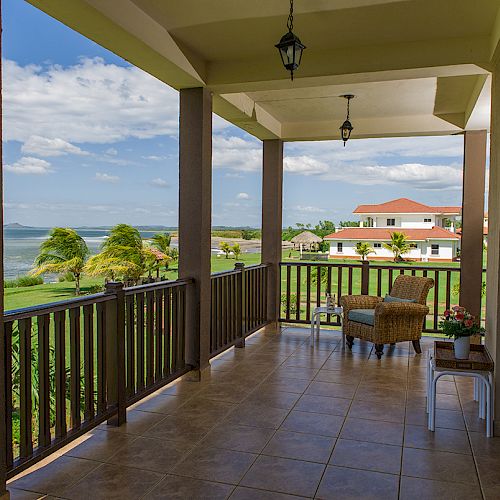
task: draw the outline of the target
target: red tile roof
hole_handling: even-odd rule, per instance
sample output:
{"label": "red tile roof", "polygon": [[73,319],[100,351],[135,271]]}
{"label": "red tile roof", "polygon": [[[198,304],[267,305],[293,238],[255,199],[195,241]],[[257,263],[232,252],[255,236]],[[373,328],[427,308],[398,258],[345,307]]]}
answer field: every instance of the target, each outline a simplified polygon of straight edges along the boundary
{"label": "red tile roof", "polygon": [[449,214],[458,215],[461,213],[461,207],[453,206],[430,206],[416,202],[406,198],[401,198],[379,204],[367,205],[360,205],[355,209],[353,213],[421,213]]}
{"label": "red tile roof", "polygon": [[435,226],[431,229],[415,229],[397,228],[393,229],[381,228],[367,228],[353,227],[342,229],[335,233],[329,235],[324,238],[326,240],[349,240],[366,241],[370,240],[385,241],[389,241],[391,232],[401,232],[405,234],[409,241],[425,241],[431,239],[442,239],[455,240],[460,239],[460,236],[440,227]]}

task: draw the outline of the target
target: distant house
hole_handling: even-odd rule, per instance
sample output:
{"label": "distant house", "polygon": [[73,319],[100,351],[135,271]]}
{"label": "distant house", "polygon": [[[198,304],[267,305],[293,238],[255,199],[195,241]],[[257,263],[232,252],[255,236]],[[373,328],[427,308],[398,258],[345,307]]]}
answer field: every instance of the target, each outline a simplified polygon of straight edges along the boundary
{"label": "distant house", "polygon": [[461,213],[461,207],[445,206],[429,206],[404,198],[394,200],[376,205],[360,205],[352,212],[360,216],[360,227],[349,227],[327,236],[323,239],[330,242],[329,259],[344,259],[359,258],[355,251],[357,242],[368,242],[375,252],[367,257],[371,260],[390,260],[393,256],[392,252],[384,248],[383,244],[389,242],[391,238],[391,233],[395,231],[404,233],[407,237],[411,247],[411,251],[403,255],[404,259],[416,261],[433,261],[450,262],[457,258],[460,245],[460,237],[455,231],[456,222]]}

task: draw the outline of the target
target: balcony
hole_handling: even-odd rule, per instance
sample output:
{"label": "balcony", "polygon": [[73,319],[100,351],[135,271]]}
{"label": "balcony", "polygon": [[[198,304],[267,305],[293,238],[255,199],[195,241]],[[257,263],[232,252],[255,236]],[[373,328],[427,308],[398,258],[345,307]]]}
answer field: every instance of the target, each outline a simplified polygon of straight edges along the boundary
{"label": "balcony", "polygon": [[462,379],[440,381],[436,433],[429,432],[426,427],[425,396],[425,354],[432,344],[432,338],[423,339],[424,356],[415,355],[410,345],[402,344],[387,352],[382,363],[377,361],[370,344],[357,343],[351,352],[342,350],[340,332],[323,330],[315,349],[309,346],[309,329],[283,326],[279,331],[267,327],[248,337],[245,349],[230,349],[212,360],[210,377],[203,382],[191,382],[180,378],[127,409],[127,423],[119,427],[102,424],[17,478],[8,485],[13,498],[39,498],[42,494],[64,498],[289,498],[293,495],[310,498],[483,498],[498,498],[500,438],[485,438],[483,421],[477,418],[477,405],[472,399],[472,384]]}

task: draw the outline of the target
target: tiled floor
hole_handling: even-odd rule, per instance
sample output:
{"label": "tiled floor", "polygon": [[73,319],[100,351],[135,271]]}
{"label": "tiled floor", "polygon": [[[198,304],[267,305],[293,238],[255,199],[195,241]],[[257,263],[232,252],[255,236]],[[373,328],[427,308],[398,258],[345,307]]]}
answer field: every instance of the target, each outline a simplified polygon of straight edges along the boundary
{"label": "tiled floor", "polygon": [[[370,345],[356,342],[352,352],[342,350],[339,332],[323,332],[314,349],[309,346],[307,329],[285,328],[280,332],[261,332],[249,338],[245,349],[232,349],[213,361],[210,379],[201,383],[180,381],[139,403],[129,411],[127,424],[119,428],[103,425],[81,439],[78,444],[54,457],[44,466],[9,483],[12,499],[33,499],[47,496],[72,499],[93,498],[263,499],[291,499],[299,497],[330,499],[461,499],[500,498],[500,438],[487,439],[484,435],[484,424],[477,417],[477,404],[472,401],[472,386],[469,380],[447,378],[438,385],[437,428],[434,434],[426,429],[425,396],[425,355],[417,356],[408,344],[387,351],[381,361],[377,360]],[[431,339],[423,341],[424,351],[431,346]]]}

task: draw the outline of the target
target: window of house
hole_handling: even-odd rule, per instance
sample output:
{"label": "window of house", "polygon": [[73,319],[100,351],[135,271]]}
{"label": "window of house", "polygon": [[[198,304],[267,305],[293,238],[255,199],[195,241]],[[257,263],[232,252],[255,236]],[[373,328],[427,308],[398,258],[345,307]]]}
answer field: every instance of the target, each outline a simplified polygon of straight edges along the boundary
{"label": "window of house", "polygon": [[338,242],[337,245],[337,253],[342,253],[343,251],[343,244],[342,242]]}
{"label": "window of house", "polygon": [[373,218],[369,217],[368,217],[366,221],[366,227],[373,227]]}
{"label": "window of house", "polygon": [[387,226],[395,226],[395,219],[393,218],[389,218],[391,219],[387,219]]}
{"label": "window of house", "polygon": [[382,246],[382,244],[380,243],[374,243],[374,248],[381,248]]}
{"label": "window of house", "polygon": [[431,218],[424,218],[424,222],[430,222],[428,223],[432,222]]}
{"label": "window of house", "polygon": [[416,243],[409,243],[409,247],[412,249],[417,249],[418,247]]}
{"label": "window of house", "polygon": [[431,247],[431,255],[439,255],[439,245],[437,244],[432,244]]}

